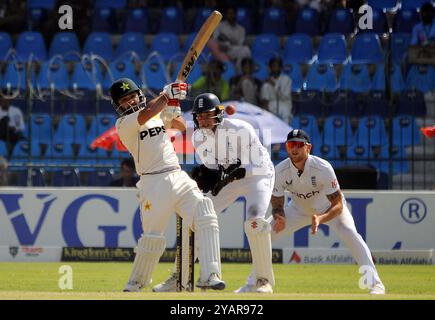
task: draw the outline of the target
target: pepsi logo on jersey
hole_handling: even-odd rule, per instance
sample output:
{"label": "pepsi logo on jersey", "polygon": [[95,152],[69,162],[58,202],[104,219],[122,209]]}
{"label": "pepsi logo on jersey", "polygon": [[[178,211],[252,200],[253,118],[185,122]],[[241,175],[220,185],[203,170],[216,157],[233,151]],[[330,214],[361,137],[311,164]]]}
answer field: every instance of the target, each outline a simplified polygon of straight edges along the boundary
{"label": "pepsi logo on jersey", "polygon": [[146,136],[153,137],[159,135],[161,131],[162,132],[165,133],[165,129],[164,126],[160,126],[158,127],[154,127],[146,130],[140,131],[140,139],[143,140]]}

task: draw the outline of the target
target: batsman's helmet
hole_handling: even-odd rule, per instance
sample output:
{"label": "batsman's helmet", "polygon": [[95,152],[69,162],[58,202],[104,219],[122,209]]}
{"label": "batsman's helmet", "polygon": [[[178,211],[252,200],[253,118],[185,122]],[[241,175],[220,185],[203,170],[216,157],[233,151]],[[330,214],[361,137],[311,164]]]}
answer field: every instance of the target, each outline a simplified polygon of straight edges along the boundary
{"label": "batsman's helmet", "polygon": [[[128,78],[120,78],[113,83],[110,89],[110,92],[112,100],[112,104],[118,114],[122,116],[128,114],[133,113],[145,107],[146,103],[146,99],[141,90],[134,81]],[[120,99],[130,94],[136,92],[139,97],[139,104],[133,105],[129,105],[129,107],[123,108],[120,107],[119,102]]]}
{"label": "batsman's helmet", "polygon": [[199,95],[195,98],[192,113],[194,122],[196,128],[199,128],[199,124],[197,120],[197,114],[214,110],[216,111],[216,115],[212,118],[216,118],[216,125],[222,122],[224,115],[224,106],[220,103],[219,99],[215,94],[211,93],[204,93]]}

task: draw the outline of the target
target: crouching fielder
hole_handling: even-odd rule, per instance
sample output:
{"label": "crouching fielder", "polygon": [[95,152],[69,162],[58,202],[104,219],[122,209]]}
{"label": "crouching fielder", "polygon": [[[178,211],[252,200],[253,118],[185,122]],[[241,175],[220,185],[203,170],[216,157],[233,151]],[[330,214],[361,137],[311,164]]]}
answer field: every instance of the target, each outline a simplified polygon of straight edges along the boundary
{"label": "crouching fielder", "polygon": [[[254,276],[255,282],[249,292],[266,293],[273,293],[274,275],[272,266],[271,227],[265,218],[273,188],[274,176],[274,168],[267,151],[261,143],[253,127],[247,122],[236,119],[224,119],[224,109],[217,96],[211,93],[203,93],[196,97],[192,111],[195,124],[195,131],[193,137],[193,142],[197,154],[203,164],[192,171],[192,176],[198,184],[199,188],[213,201],[214,207],[218,214],[223,211],[240,197],[244,197],[246,201],[246,220],[244,226],[244,230],[247,236],[251,252]],[[187,267],[183,267],[182,283],[186,287],[188,275],[187,263],[188,259],[187,241],[187,232],[183,232],[183,253],[182,264]],[[175,291],[175,278],[174,275],[166,281],[152,289],[159,292]]]}
{"label": "crouching fielder", "polygon": [[180,113],[178,100],[186,97],[187,84],[183,83],[173,83],[166,86],[160,96],[151,101],[146,105],[142,92],[134,82],[126,78],[122,78],[113,83],[111,90],[112,103],[120,116],[116,123],[117,132],[122,142],[134,158],[137,172],[140,177],[137,187],[139,188],[140,208],[143,232],[135,249],[135,257],[131,274],[124,291],[139,291],[151,283],[153,272],[166,247],[166,242],[163,234],[173,213],[178,213],[197,234],[200,243],[199,252],[199,260],[201,269],[198,287],[219,290],[225,289],[225,283],[220,279],[221,275],[219,236],[218,223],[212,201],[203,196],[196,184],[185,172],[181,170],[173,147],[164,129],[170,127],[185,130],[185,123]]}

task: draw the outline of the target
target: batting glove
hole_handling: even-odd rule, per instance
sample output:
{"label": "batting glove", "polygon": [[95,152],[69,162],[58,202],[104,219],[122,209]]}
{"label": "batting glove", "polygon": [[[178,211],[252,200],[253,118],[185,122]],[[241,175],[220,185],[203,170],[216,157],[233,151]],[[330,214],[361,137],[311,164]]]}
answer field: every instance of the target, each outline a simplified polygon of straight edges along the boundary
{"label": "batting glove", "polygon": [[180,116],[181,116],[181,109],[179,104],[179,100],[175,99],[170,99],[172,100],[169,100],[166,108],[164,108],[160,114],[160,117],[164,124],[167,129],[171,128],[171,124],[172,120]]}
{"label": "batting glove", "polygon": [[171,100],[172,99],[184,100],[185,99],[187,95],[188,87],[187,83],[181,82],[175,82],[165,86],[163,89],[163,93]]}

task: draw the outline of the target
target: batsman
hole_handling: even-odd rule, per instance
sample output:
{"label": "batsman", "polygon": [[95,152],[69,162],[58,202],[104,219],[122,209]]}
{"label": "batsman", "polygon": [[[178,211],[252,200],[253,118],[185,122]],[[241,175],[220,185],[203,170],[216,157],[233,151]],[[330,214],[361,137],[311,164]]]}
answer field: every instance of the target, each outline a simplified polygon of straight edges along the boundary
{"label": "batsman", "polygon": [[[192,177],[197,183],[199,188],[212,200],[217,213],[222,212],[240,197],[244,197],[246,201],[246,220],[244,224],[244,228],[250,247],[255,278],[255,285],[249,288],[249,292],[266,293],[273,293],[274,279],[272,264],[271,227],[265,218],[273,190],[274,176],[274,167],[268,152],[261,143],[252,126],[243,120],[224,118],[224,107],[220,102],[217,96],[211,93],[202,93],[195,98],[192,114],[195,126],[195,131],[192,138],[194,147],[202,165],[192,170]],[[175,273],[169,279],[153,288],[153,291],[160,292],[176,291]],[[188,250],[183,247],[183,271],[182,278],[183,286],[187,286],[188,270],[186,265],[188,260],[187,254]],[[187,244],[187,233],[183,232],[183,243]],[[235,292],[246,292],[244,287]],[[197,243],[202,240],[198,239]]]}
{"label": "batsman", "polygon": [[187,84],[183,82],[175,82],[165,86],[160,95],[146,104],[146,100],[141,90],[131,79],[121,78],[113,83],[110,90],[113,105],[120,116],[116,122],[117,132],[122,142],[134,158],[136,169],[140,179],[137,184],[143,232],[135,249],[135,257],[131,274],[124,291],[129,292],[137,292],[151,283],[153,272],[166,247],[166,240],[164,234],[169,220],[174,212],[180,215],[190,228],[196,232],[200,244],[199,251],[199,260],[201,268],[200,276],[197,286],[206,289],[221,290],[225,289],[225,283],[221,279],[219,232],[217,217],[211,200],[204,196],[198,188],[196,183],[185,172],[180,169],[177,156],[166,132],[167,128],[176,128],[180,130],[185,130],[185,121],[180,115],[179,100],[185,99],[187,92]]}

